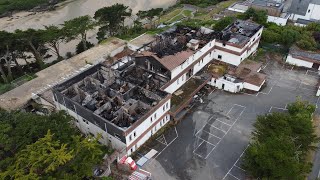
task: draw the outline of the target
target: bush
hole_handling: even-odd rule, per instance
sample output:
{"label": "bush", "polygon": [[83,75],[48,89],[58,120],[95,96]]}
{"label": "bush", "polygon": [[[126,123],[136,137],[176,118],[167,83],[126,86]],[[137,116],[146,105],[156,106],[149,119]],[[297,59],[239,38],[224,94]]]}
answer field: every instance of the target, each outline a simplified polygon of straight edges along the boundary
{"label": "bush", "polygon": [[[80,42],[79,43],[76,47],[76,53],[78,54],[85,51],[83,45],[83,44],[84,43]],[[88,49],[89,49],[95,45],[90,42],[86,41],[87,50]]]}

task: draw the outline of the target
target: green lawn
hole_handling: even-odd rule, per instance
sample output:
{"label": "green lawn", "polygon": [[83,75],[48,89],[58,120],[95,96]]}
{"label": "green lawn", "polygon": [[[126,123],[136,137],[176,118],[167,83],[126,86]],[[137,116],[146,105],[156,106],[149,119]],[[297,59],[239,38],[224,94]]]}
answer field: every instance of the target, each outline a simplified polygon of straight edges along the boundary
{"label": "green lawn", "polygon": [[183,15],[187,17],[191,17],[192,15],[192,11],[188,10],[184,10],[182,13]]}
{"label": "green lawn", "polygon": [[160,22],[160,23],[164,23],[170,20],[176,16],[183,11],[181,10],[183,9],[179,8],[177,9],[176,9],[162,16],[161,15]]}
{"label": "green lawn", "polygon": [[181,14],[180,14],[176,16],[169,21],[165,22],[168,24],[170,24],[180,20],[184,18],[185,17]]}

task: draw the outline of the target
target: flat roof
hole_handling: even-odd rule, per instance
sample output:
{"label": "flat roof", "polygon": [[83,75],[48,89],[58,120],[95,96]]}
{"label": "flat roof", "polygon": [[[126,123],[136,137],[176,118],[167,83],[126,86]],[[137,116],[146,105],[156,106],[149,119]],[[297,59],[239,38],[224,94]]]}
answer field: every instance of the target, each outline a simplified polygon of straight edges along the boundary
{"label": "flat roof", "polygon": [[271,7],[279,9],[283,8],[284,4],[282,3],[280,3],[274,0],[254,0],[252,3],[252,4],[265,7]]}
{"label": "flat roof", "polygon": [[21,108],[28,103],[28,102],[32,97],[32,93],[37,94],[41,93],[69,77],[80,72],[82,68],[88,67],[88,63],[93,64],[97,63],[106,56],[110,55],[113,51],[125,45],[125,41],[117,38],[110,38],[104,43],[98,45],[88,50],[69,59],[61,61],[37,73],[36,72],[37,78],[27,82],[16,88],[10,91],[5,93],[0,96],[0,107],[7,110],[15,110]]}
{"label": "flat roof", "polygon": [[230,43],[241,45],[243,45],[259,30],[262,26],[249,20],[239,20],[239,19],[227,27],[222,31],[223,35],[221,39],[220,40],[229,42]]}
{"label": "flat roof", "polygon": [[138,48],[140,48],[146,45],[147,45],[155,40],[155,35],[150,34],[146,33],[143,34],[135,38],[130,41],[129,40],[129,44],[136,46]]}
{"label": "flat roof", "polygon": [[292,0],[291,6],[290,7],[288,11],[289,12],[295,14],[302,15],[302,16],[306,15],[306,13],[308,9],[309,5],[311,1],[312,0]]}

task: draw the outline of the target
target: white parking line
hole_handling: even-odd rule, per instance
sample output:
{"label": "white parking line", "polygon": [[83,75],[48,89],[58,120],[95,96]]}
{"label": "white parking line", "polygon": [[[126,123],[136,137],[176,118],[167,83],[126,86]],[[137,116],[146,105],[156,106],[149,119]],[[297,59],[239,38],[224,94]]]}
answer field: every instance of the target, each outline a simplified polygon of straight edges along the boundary
{"label": "white parking line", "polygon": [[241,170],[244,171],[246,171],[240,167],[236,165],[233,166],[236,167]]}
{"label": "white parking line", "polygon": [[158,153],[150,162],[150,163],[154,160],[165,150],[166,150],[167,146],[168,147],[179,137],[176,127],[173,128],[175,128],[176,136],[173,140],[168,143],[170,144],[166,144],[168,145]]}
{"label": "white parking line", "polygon": [[207,131],[203,129],[204,132],[206,132],[212,136],[217,137],[215,138],[221,139],[221,138],[215,135],[214,135]]}
{"label": "white parking line", "polygon": [[231,125],[221,121],[218,119],[215,120],[218,121],[226,125],[231,126],[233,125]]}
{"label": "white parking line", "polygon": [[229,128],[225,134],[221,138],[216,145],[209,153],[206,157],[205,159],[207,159],[209,156],[213,151],[220,143],[225,136],[227,135],[230,130],[231,128],[232,130],[233,125],[238,121],[245,110],[246,108],[247,107],[243,106],[243,109],[239,115],[233,123]]}
{"label": "white parking line", "polygon": [[240,179],[230,173],[229,174],[229,175],[237,179],[237,180],[241,180]]}
{"label": "white parking line", "polygon": [[[211,143],[206,140],[205,140],[202,138],[198,136],[195,136],[207,143],[211,145],[215,146],[215,144]],[[201,146],[199,145],[195,150],[199,148]]]}
{"label": "white parking line", "polygon": [[239,157],[233,165],[229,170],[225,176],[224,176],[222,180],[224,180],[227,176],[228,174],[232,175],[230,173],[233,168],[234,167],[235,167],[238,162],[245,152],[249,146],[249,143],[247,146],[243,151]]}

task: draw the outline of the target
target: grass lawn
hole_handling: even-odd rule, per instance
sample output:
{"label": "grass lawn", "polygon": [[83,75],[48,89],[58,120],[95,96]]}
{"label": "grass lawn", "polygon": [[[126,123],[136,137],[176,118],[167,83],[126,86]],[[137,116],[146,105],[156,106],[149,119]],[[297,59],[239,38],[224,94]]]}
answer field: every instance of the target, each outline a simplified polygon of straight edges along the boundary
{"label": "grass lawn", "polygon": [[192,12],[194,12],[189,10],[184,10],[182,13],[183,15],[187,17],[191,17],[192,16]]}
{"label": "grass lawn", "polygon": [[230,0],[226,1],[223,1],[217,4],[211,11],[207,12],[203,11],[198,11],[200,12],[195,13],[195,18],[197,19],[208,20],[212,19],[212,16],[219,13],[234,3],[238,1],[236,0]]}
{"label": "grass lawn", "polygon": [[182,12],[182,10],[183,9],[180,8],[176,9],[170,12],[165,14],[166,15],[161,16],[160,21],[160,23],[164,23],[170,20],[174,17],[178,15],[178,14]]}
{"label": "grass lawn", "polygon": [[184,18],[185,17],[181,14],[180,14],[176,16],[169,21],[166,22],[166,24],[170,24],[180,20]]}

